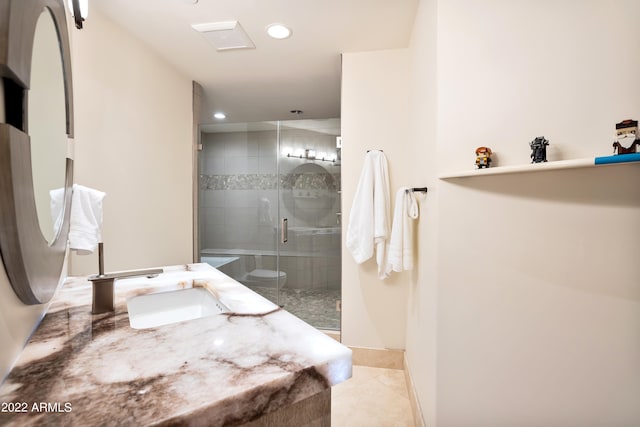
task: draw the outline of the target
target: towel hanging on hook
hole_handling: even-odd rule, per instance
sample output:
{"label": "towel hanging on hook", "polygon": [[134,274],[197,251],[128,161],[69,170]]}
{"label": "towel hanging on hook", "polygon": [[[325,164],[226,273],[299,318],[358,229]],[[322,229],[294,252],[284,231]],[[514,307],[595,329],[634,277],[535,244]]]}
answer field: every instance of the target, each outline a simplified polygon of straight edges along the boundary
{"label": "towel hanging on hook", "polygon": [[366,154],[363,168],[352,204],[346,236],[346,247],[351,253],[356,263],[360,264],[375,255],[379,278],[384,276],[386,248],[390,233],[390,202],[388,168],[387,160],[383,152],[375,149]]}
{"label": "towel hanging on hook", "polygon": [[407,270],[412,270],[414,265],[414,241],[413,224],[419,215],[419,208],[414,192],[415,188],[401,187],[397,190],[391,234],[388,249],[388,253],[385,268],[385,274],[387,278],[393,271],[400,272]]}

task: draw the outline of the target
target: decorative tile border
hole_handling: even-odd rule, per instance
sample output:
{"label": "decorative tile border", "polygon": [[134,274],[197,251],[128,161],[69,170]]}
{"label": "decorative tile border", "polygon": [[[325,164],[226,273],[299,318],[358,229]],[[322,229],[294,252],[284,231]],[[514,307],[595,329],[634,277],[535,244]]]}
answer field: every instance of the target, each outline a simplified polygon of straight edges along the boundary
{"label": "decorative tile border", "polygon": [[245,174],[241,175],[200,175],[200,190],[254,190],[256,189],[263,190],[277,189],[278,179],[278,174]]}
{"label": "decorative tile border", "polygon": [[273,190],[277,189],[279,184],[281,189],[295,189],[324,190],[337,191],[339,186],[341,175],[340,173],[297,173],[282,175],[279,180],[277,174],[251,174],[229,175],[206,175],[202,174],[199,178],[200,190]]}

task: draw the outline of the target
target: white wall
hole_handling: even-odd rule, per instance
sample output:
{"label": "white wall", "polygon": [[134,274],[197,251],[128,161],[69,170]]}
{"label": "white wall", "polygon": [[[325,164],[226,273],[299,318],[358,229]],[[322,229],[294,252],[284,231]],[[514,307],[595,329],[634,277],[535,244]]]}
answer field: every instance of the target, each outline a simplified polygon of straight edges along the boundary
{"label": "white wall", "polygon": [[[366,151],[370,149],[383,149],[389,163],[390,187],[393,197],[398,186],[414,186],[409,180],[405,151],[408,137],[409,112],[408,108],[409,90],[409,56],[407,50],[395,50],[343,55],[342,122],[342,188],[343,236],[345,236],[352,203]],[[343,237],[342,261],[342,342],[351,346],[378,348],[405,348],[405,325],[408,287],[406,283],[407,273],[395,274],[385,281],[378,280],[374,258],[358,266],[344,245]]]}
{"label": "white wall", "polygon": [[[439,191],[439,216],[437,338],[437,420],[439,426],[602,426],[640,425],[640,269],[637,262],[640,242],[634,229],[640,215],[639,168],[633,165],[606,169],[590,169],[442,182]],[[488,145],[496,151],[501,164],[528,163],[530,150],[527,143],[540,134],[551,140],[550,160],[610,154],[615,122],[640,116],[639,84],[640,66],[640,29],[636,24],[640,3],[627,1],[507,1],[447,0],[438,4],[438,140],[442,154],[440,170],[468,169],[473,164],[475,146]]]}
{"label": "white wall", "polygon": [[[72,31],[72,47],[76,117],[75,160],[75,182],[105,191],[103,237],[105,248],[105,269],[109,271],[185,263],[192,261],[192,106],[192,81],[165,62],[145,45],[121,29],[95,10],[82,31]],[[72,275],[96,273],[97,269],[97,255],[80,256],[72,255]]]}
{"label": "white wall", "polygon": [[[496,150],[496,162],[501,165],[529,163],[529,141],[542,134],[550,140],[549,160],[611,155],[615,122],[640,116],[637,77],[640,73],[640,29],[636,24],[640,3],[628,1],[586,1],[422,0],[417,14],[407,67],[406,57],[391,64],[391,51],[345,55],[343,83],[343,125],[346,148],[348,132],[365,134],[349,152],[344,164],[345,206],[352,200],[362,152],[381,131],[407,127],[405,116],[382,121],[380,111],[399,100],[396,91],[406,91],[405,76],[411,76],[407,138],[391,147],[398,153],[390,165],[402,164],[413,184],[430,186],[417,228],[419,266],[411,275],[399,278],[398,286],[408,288],[406,343],[408,364],[427,426],[633,426],[640,425],[640,269],[637,262],[640,244],[635,228],[640,217],[639,167],[635,165],[441,181],[436,174],[474,168],[475,147],[486,144]],[[343,257],[344,342],[375,346],[379,324],[368,314],[385,293],[371,270],[367,276],[345,253]],[[382,322],[390,320],[392,310],[375,313]]]}

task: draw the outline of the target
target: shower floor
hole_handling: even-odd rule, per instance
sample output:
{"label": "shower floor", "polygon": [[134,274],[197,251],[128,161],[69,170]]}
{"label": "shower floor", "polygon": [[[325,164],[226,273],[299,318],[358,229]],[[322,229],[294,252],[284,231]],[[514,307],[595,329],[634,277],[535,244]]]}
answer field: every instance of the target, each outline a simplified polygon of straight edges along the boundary
{"label": "shower floor", "polygon": [[313,326],[319,329],[336,330],[340,330],[340,312],[336,310],[336,302],[342,298],[339,290],[322,290],[314,289],[310,290],[285,288],[280,290],[280,301],[277,301],[277,289],[270,287],[247,286],[252,290],[275,303],[279,303],[286,310]]}

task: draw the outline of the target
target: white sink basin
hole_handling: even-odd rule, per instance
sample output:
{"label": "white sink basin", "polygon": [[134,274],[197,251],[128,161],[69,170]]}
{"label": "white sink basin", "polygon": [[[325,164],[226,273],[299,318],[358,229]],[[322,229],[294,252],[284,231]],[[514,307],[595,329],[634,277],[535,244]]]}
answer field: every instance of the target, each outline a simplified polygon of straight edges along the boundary
{"label": "white sink basin", "polygon": [[130,324],[133,329],[145,329],[209,316],[229,311],[230,310],[207,290],[202,288],[189,288],[180,290],[156,293],[132,297],[127,300]]}

